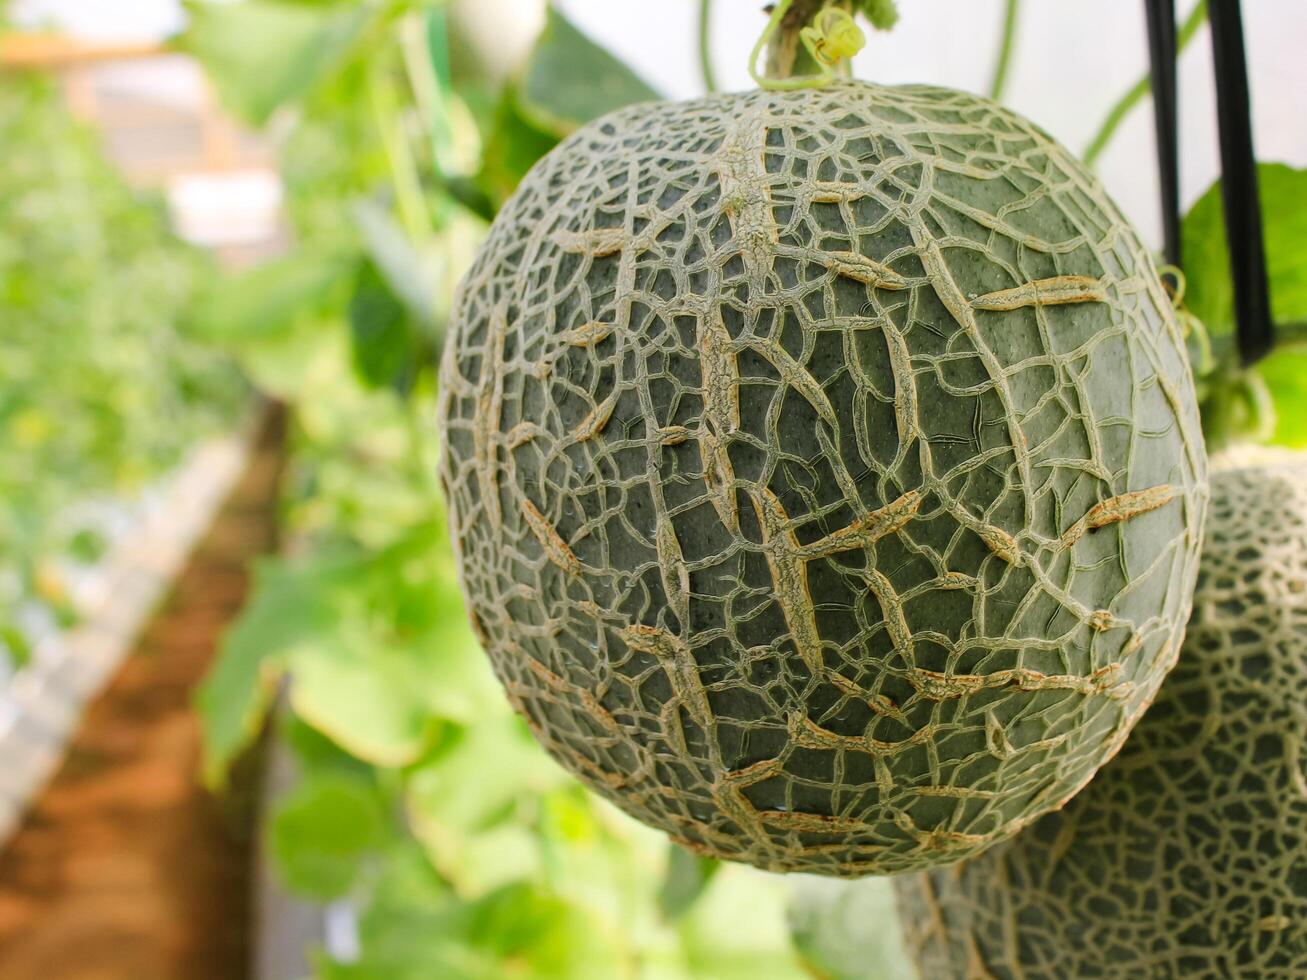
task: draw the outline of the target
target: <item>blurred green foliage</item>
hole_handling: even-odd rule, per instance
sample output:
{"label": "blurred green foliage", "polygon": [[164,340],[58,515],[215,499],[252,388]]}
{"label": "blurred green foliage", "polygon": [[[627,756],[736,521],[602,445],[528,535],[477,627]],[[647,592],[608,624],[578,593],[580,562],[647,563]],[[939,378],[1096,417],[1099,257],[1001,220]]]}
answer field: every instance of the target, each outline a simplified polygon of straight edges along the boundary
{"label": "blurred green foliage", "polygon": [[98,529],[68,521],[70,505],[93,499],[130,499],[177,464],[201,437],[229,430],[249,394],[234,366],[207,346],[183,339],[177,322],[212,272],[206,258],[171,237],[161,203],[134,193],[101,154],[94,136],[71,118],[56,87],[45,79],[6,74],[0,81],[0,145],[6,149],[0,172],[0,653],[20,663],[28,656],[34,610],[45,609],[57,622],[66,623],[74,616],[59,576],[60,562],[94,563],[107,544]]}
{"label": "blurred green foliage", "polygon": [[[896,980],[910,976],[885,881],[846,883],[799,877],[784,887],[770,876],[689,856],[584,791],[542,752],[509,708],[464,620],[433,470],[434,363],[454,286],[489,219],[534,162],[577,125],[613,108],[658,94],[553,10],[529,58],[502,87],[450,68],[451,27],[442,4],[400,0],[363,5],[294,5],[247,1],[232,7],[200,5],[186,46],[204,59],[229,105],[255,123],[293,110],[294,124],[282,160],[301,246],[285,258],[217,288],[199,307],[195,328],[238,353],[257,382],[295,407],[296,439],[286,502],[294,556],[269,560],[261,567],[254,599],[230,635],[200,701],[207,723],[209,776],[216,780],[255,734],[280,688],[289,704],[279,729],[298,757],[303,781],[271,820],[272,849],[288,887],[319,900],[348,897],[359,909],[361,954],[349,963],[318,954],[319,975],[344,980],[421,977],[799,977]],[[1262,175],[1276,314],[1283,319],[1307,318],[1303,173],[1267,166]],[[1219,193],[1215,187],[1196,204],[1185,223],[1190,308],[1219,339],[1233,329]],[[1280,408],[1280,441],[1307,443],[1303,355],[1280,350],[1261,369]],[[865,11],[879,27],[893,24],[893,4],[867,3]],[[288,52],[273,75],[256,70],[271,48]],[[1221,361],[1207,382],[1214,392],[1231,369]],[[253,29],[264,38],[258,46],[231,43]]]}
{"label": "blurred green foliage", "polygon": [[[1227,363],[1233,356],[1234,302],[1219,180],[1211,186],[1190,209],[1183,222],[1183,249],[1187,286],[1184,299],[1188,308],[1204,325],[1227,360],[1207,381],[1203,423],[1213,443],[1248,431],[1289,447],[1307,447],[1307,170],[1276,163],[1262,163],[1258,170],[1272,315],[1280,329],[1276,349],[1246,375]],[[1271,408],[1258,410],[1256,401],[1263,389]]]}
{"label": "blurred green foliage", "polygon": [[[338,980],[534,977],[891,980],[909,976],[886,883],[778,878],[688,855],[584,790],[538,747],[509,706],[464,618],[434,470],[435,366],[455,286],[492,217],[536,160],[587,119],[659,93],[552,9],[528,59],[499,84],[477,66],[495,57],[451,57],[469,44],[443,0],[189,0],[191,26],[179,45],[201,60],[226,106],[252,125],[276,127],[297,244],[283,259],[218,280],[200,257],[168,237],[161,211],[125,189],[43,83],[5,78],[0,90],[0,146],[17,147],[0,176],[0,646],[21,661],[30,641],[7,617],[8,603],[38,595],[58,614],[61,599],[39,573],[50,553],[93,562],[102,548],[93,533],[54,527],[50,518],[89,493],[127,493],[173,466],[198,437],[227,425],[245,393],[214,348],[237,357],[252,382],[292,407],[292,453],[283,502],[289,548],[258,566],[253,594],[198,698],[206,735],[205,776],[218,785],[281,701],[274,731],[296,758],[300,781],[276,807],[265,833],[285,886],[313,901],[347,901],[358,911],[358,956],[314,952],[317,975]],[[1261,172],[1275,315],[1285,324],[1307,322],[1307,171],[1269,164]],[[1218,187],[1211,188],[1185,218],[1187,306],[1228,351],[1232,309]],[[1307,446],[1307,353],[1299,330],[1257,370],[1277,408],[1276,442]],[[1221,360],[1206,380],[1208,418],[1224,418],[1246,377]],[[858,0],[857,8],[882,29],[898,16],[889,0]]]}
{"label": "blurred green foliage", "polygon": [[[1307,170],[1276,163],[1264,163],[1257,166],[1273,317],[1281,323],[1307,320]],[[1210,186],[1186,214],[1183,225],[1183,253],[1188,282],[1186,297],[1189,308],[1215,334],[1229,334],[1234,326],[1233,292],[1229,274],[1229,258],[1219,181]]]}
{"label": "blurred green foliage", "polygon": [[[448,57],[447,45],[467,43],[442,3],[295,4],[248,0],[234,5],[198,5],[184,46],[205,60],[227,104],[252,121],[287,126],[281,161],[299,246],[278,261],[216,285],[196,307],[192,330],[235,353],[257,384],[293,408],[293,444],[283,506],[290,547],[258,568],[254,593],[198,698],[206,730],[207,777],[218,783],[280,699],[276,734],[293,750],[301,780],[270,819],[270,850],[288,887],[314,900],[347,900],[358,911],[358,956],[315,955],[318,975],[341,980],[534,977],[764,980],[805,976],[786,929],[784,884],[773,876],[690,857],[586,791],[544,753],[509,706],[464,616],[435,473],[435,364],[454,287],[494,214],[533,163],[579,122],[656,92],[554,12],[526,62],[499,86]],[[291,53],[273,79],[253,77],[279,31]],[[254,48],[229,43],[256,24],[264,37]],[[333,54],[311,58],[294,55],[310,38]]]}
{"label": "blurred green foliage", "polygon": [[616,107],[659,99],[660,95],[615,57],[586,38],[563,16],[551,7],[547,11],[545,25],[532,56],[525,67],[519,87],[521,104],[541,129],[563,136],[578,126]]}
{"label": "blurred green foliage", "polygon": [[791,897],[789,922],[797,947],[810,965],[815,975],[830,980],[914,980],[916,974],[905,956],[898,928],[893,893],[884,880],[828,880],[806,875],[795,875],[790,880]]}
{"label": "blurred green foliage", "polygon": [[376,4],[338,5],[324,10],[318,5],[292,2],[221,5],[193,1],[186,5],[191,24],[184,47],[204,63],[208,76],[218,88],[228,107],[252,123],[261,124],[278,108],[311,93],[312,89],[338,69],[373,21]]}
{"label": "blurred green foliage", "polygon": [[876,29],[883,30],[889,30],[897,23],[899,16],[896,0],[856,0],[855,8],[861,12]]}

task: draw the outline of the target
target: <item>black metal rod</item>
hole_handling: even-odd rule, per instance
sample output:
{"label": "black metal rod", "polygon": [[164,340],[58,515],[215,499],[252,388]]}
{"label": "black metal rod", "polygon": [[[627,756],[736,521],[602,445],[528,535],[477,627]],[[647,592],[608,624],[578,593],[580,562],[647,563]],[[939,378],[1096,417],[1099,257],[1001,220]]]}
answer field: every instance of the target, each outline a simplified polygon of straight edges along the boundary
{"label": "black metal rod", "polygon": [[1262,218],[1254,150],[1245,51],[1239,0],[1208,0],[1214,59],[1222,173],[1222,194],[1234,297],[1237,343],[1244,366],[1251,365],[1267,354],[1274,345],[1262,226]]}
{"label": "black metal rod", "polygon": [[1164,257],[1167,263],[1180,267],[1182,259],[1180,205],[1178,131],[1177,39],[1174,0],[1145,0],[1147,19],[1150,61],[1150,73],[1158,160]]}

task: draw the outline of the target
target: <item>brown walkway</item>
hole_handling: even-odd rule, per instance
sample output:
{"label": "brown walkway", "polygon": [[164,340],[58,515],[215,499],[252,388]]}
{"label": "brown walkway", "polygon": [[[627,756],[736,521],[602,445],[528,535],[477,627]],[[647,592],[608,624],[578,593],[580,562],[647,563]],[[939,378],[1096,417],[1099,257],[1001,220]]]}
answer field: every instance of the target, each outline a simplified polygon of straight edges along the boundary
{"label": "brown walkway", "polygon": [[253,780],[246,775],[230,798],[218,801],[198,786],[199,730],[189,699],[210,661],[223,628],[237,614],[246,593],[248,560],[272,547],[281,442],[270,425],[249,468],[176,583],[173,592],[107,690],[88,708],[63,765],[0,856],[0,977],[4,980],[240,980],[247,975],[251,870]]}

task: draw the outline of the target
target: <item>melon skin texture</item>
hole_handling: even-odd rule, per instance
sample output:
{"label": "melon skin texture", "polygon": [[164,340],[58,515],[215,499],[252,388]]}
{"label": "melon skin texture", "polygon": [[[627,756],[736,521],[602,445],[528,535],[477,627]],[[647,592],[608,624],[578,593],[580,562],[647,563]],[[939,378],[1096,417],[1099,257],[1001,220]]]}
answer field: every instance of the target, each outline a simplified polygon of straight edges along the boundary
{"label": "melon skin texture", "polygon": [[922,976],[932,978],[1201,978],[1294,978],[1307,976],[1307,715],[1307,457],[1214,473],[1211,511],[1191,622],[1177,666],[1118,756],[1062,811],[1044,817],[1014,838],[954,868],[895,879],[901,920]]}
{"label": "melon skin texture", "polygon": [[694,851],[771,868],[844,876],[911,871],[974,854],[1067,799],[1114,753],[1173,661],[1191,597],[1206,493],[1205,459],[1184,345],[1148,254],[1092,176],[1039,128],[981,98],[938,88],[841,83],[820,91],[762,92],[630,107],[580,129],[538,164],[500,214],[457,296],[442,371],[443,480],[463,588],[474,627],[513,703],[551,754],[596,791]]}

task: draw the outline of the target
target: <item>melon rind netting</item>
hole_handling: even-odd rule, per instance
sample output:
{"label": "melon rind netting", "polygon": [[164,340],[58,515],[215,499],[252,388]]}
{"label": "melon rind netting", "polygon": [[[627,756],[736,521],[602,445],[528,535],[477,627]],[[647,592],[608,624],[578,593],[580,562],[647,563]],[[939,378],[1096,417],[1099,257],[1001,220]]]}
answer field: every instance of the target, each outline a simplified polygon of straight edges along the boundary
{"label": "melon rind netting", "polygon": [[629,108],[584,127],[537,165],[502,211],[458,295],[442,372],[443,478],[470,616],[511,699],[549,751],[590,786],[693,849],[770,868],[844,875],[903,871],[965,857],[1069,797],[1116,750],[1173,660],[1190,602],[1205,495],[1204,455],[1185,349],[1150,257],[1092,176],[1039,128],[985,100],[946,89],[841,83],[825,90],[746,94]]}
{"label": "melon rind netting", "polygon": [[1117,758],[1060,812],[1045,816],[1013,839],[953,868],[896,879],[901,919],[923,978],[988,976],[998,980],[1145,977],[1161,980],[1238,977],[1285,980],[1307,976],[1307,613],[1307,457],[1242,451],[1226,455],[1212,479],[1211,509],[1192,616],[1178,664]]}

